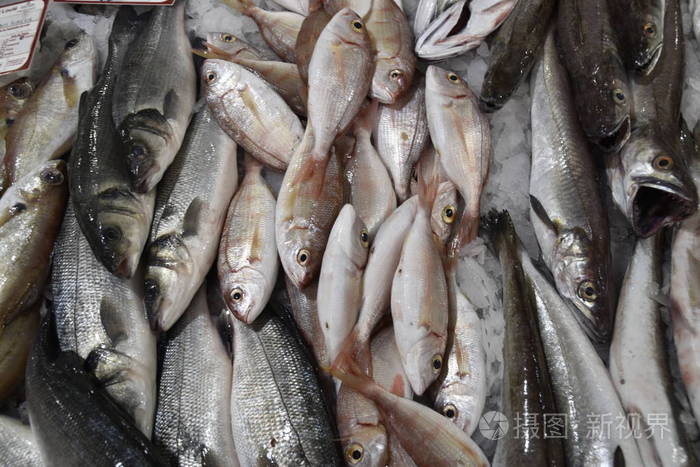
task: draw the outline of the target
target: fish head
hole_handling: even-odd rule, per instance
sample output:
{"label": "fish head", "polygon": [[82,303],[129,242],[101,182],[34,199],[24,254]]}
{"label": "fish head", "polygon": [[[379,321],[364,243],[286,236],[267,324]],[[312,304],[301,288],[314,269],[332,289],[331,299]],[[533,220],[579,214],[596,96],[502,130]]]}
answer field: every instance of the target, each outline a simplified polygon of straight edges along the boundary
{"label": "fish head", "polygon": [[448,241],[457,217],[457,210],[458,202],[456,185],[449,181],[440,182],[437,195],[431,211],[431,225],[433,234],[437,237],[440,242],[444,244]]}
{"label": "fish head", "polygon": [[[631,130],[630,108],[631,104],[631,92],[627,83],[625,71],[621,63],[616,62],[609,67],[609,72],[592,73],[588,80],[574,80],[572,84],[576,90],[576,95],[581,96],[576,101],[576,107],[582,127],[586,136],[605,152],[617,152],[629,138]],[[602,76],[614,76],[609,79],[603,79]]]}
{"label": "fish head", "polygon": [[301,289],[310,284],[317,276],[320,269],[323,249],[318,248],[312,240],[313,236],[309,228],[301,227],[292,229],[288,232],[280,248],[280,258],[286,273],[295,286]]}
{"label": "fish head", "polygon": [[475,406],[475,396],[473,389],[462,383],[456,382],[442,388],[435,400],[434,409],[463,430],[468,426],[474,422],[474,417],[479,416],[472,411]]}
{"label": "fish head", "polygon": [[647,237],[653,235],[663,227],[677,222],[693,214],[697,209],[698,195],[685,159],[680,152],[675,152],[651,131],[642,131],[634,133],[620,153],[621,164],[623,168],[623,184],[626,203],[626,214],[636,234],[641,237]]}
{"label": "fish head", "polygon": [[81,31],[81,32],[73,37],[64,44],[64,50],[60,59],[60,64],[62,68],[78,64],[87,63],[97,63],[98,50],[94,40],[91,35]]}
{"label": "fish head", "polygon": [[[19,201],[23,201],[26,207],[30,204],[37,204],[59,190],[65,190],[67,185],[66,172],[66,165],[64,161],[60,160],[53,160],[42,164],[26,176],[17,181],[12,187],[12,193],[9,188],[6,194],[14,193],[12,197]],[[18,207],[17,211],[23,211],[23,208]]]}
{"label": "fish head", "polygon": [[365,23],[362,19],[356,12],[349,8],[345,7],[339,11],[333,16],[324,29],[334,36],[335,39],[346,46],[358,47],[364,49],[370,46],[370,41]]}
{"label": "fish head", "polygon": [[474,98],[474,95],[464,80],[456,73],[434,65],[430,65],[426,72],[426,94],[432,94],[437,97],[443,102],[448,103],[454,99],[470,98]]}
{"label": "fish head", "polygon": [[341,445],[345,461],[347,465],[362,467],[383,467],[387,465],[388,457],[388,446],[387,433],[385,428],[382,424],[372,425],[365,425],[359,424],[355,426],[354,431],[346,437],[342,437]]}
{"label": "fish head", "polygon": [[586,232],[579,228],[575,228],[561,233],[557,241],[553,272],[558,291],[573,304],[578,312],[575,316],[589,336],[599,342],[608,342],[610,337],[613,313],[611,301],[609,297],[608,252],[600,252],[595,248]]}
{"label": "fish head", "polygon": [[34,91],[34,86],[30,80],[25,77],[12,82],[5,86],[0,91],[0,124],[3,128],[12,124],[16,116],[27,101]]}
{"label": "fish head", "polygon": [[158,111],[154,109],[145,109],[133,114],[128,115],[124,120],[120,128],[121,137],[124,142],[127,164],[135,190],[142,193],[150,191],[157,183],[162,172],[161,161],[169,161],[173,158],[166,155],[173,153],[173,130],[166,118]]}
{"label": "fish head", "polygon": [[211,32],[206,34],[206,41],[204,45],[208,53],[214,58],[226,59],[229,58],[239,58],[257,60],[261,58],[258,52],[243,41],[238,38],[234,35],[228,32]]}
{"label": "fish head", "polygon": [[626,43],[630,45],[630,50],[625,51],[632,61],[632,65],[641,75],[648,75],[655,67],[661,55],[663,43],[664,29],[664,19],[663,2],[651,2],[644,8],[634,8],[628,13],[633,16],[630,22],[634,27],[626,28],[622,28],[622,34],[627,36]]}
{"label": "fish head", "polygon": [[231,90],[237,87],[241,79],[241,67],[234,63],[218,59],[207,59],[203,64],[201,70],[201,78],[204,84],[208,101],[220,99]]}
{"label": "fish head", "polygon": [[266,304],[265,302],[267,286],[265,276],[254,269],[250,268],[245,268],[235,273],[220,275],[220,282],[224,300],[229,310],[240,320],[250,325],[260,314]]}
{"label": "fish head", "polygon": [[429,333],[416,342],[409,350],[404,359],[404,367],[407,378],[415,394],[420,395],[437,379],[443,367],[443,360],[446,341],[444,336],[440,336],[434,333]]}
{"label": "fish head", "polygon": [[384,104],[392,104],[405,94],[412,84],[415,67],[415,61],[406,60],[399,57],[393,57],[389,58],[379,58],[376,62],[376,66],[371,85],[371,97]]}

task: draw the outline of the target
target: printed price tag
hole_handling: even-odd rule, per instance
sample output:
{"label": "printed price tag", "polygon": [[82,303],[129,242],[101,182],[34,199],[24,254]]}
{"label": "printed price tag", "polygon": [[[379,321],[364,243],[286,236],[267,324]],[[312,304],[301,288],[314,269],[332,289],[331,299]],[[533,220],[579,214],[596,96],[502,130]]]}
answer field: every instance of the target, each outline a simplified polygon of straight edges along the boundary
{"label": "printed price tag", "polygon": [[4,74],[29,68],[35,50],[48,6],[49,0],[0,0],[0,74]]}
{"label": "printed price tag", "polygon": [[172,5],[176,0],[53,0],[57,3],[85,4],[103,4],[126,5],[166,5],[164,6]]}

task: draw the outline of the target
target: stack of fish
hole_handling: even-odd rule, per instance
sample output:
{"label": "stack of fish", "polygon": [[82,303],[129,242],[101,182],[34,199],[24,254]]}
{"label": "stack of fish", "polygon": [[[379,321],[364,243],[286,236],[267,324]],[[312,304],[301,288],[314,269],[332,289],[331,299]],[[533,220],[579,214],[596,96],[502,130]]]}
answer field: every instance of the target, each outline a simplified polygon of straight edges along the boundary
{"label": "stack of fish", "polygon": [[[253,19],[276,58],[228,32],[212,32],[192,45],[185,27],[186,0],[139,14],[129,6],[116,9],[102,70],[95,41],[83,32],[70,41],[42,82],[19,78],[0,90],[0,110],[5,146],[0,186],[0,398],[26,398],[31,428],[0,415],[0,465],[166,465],[201,466],[312,465],[431,466],[698,465],[683,410],[700,418],[700,305],[697,297],[700,236],[698,147],[680,112],[685,48],[680,1],[587,0],[421,0],[412,23],[395,0],[276,0],[286,11],[266,10],[246,0],[223,0],[237,12]],[[529,257],[506,210],[482,216],[481,196],[488,179],[493,149],[490,118],[528,80],[532,96],[531,219],[541,251],[541,264]],[[501,264],[505,337],[500,414],[514,426],[507,432],[498,416],[482,417],[487,400],[486,353],[479,310],[461,290],[457,273],[461,255],[481,234]],[[434,64],[419,72],[417,59],[444,60],[476,47],[487,39],[491,58],[479,97],[457,73]],[[623,280],[613,275],[609,215],[625,216],[636,243]],[[672,344],[666,341],[663,289],[670,282]],[[267,183],[275,172],[283,179],[279,187]],[[493,454],[483,440],[499,439]],[[672,250],[670,277],[663,265]]]}

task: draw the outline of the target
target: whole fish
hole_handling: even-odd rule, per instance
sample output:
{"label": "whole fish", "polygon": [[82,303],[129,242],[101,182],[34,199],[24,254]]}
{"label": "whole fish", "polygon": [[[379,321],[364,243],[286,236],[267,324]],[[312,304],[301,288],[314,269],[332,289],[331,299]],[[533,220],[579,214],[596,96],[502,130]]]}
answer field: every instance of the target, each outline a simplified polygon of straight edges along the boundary
{"label": "whole fish", "polygon": [[607,2],[611,17],[615,18],[617,38],[619,42],[623,60],[628,70],[633,71],[646,75],[653,71],[663,50],[664,38],[664,17],[665,3],[677,0],[623,0]]}
{"label": "whole fish", "polygon": [[230,311],[239,319],[249,324],[253,322],[266,306],[276,283],[278,270],[277,247],[275,237],[275,209],[276,201],[261,173],[262,166],[248,155],[245,163],[246,173],[239,189],[229,207],[223,234],[220,242],[217,269],[224,299]]}
{"label": "whole fish", "polygon": [[445,2],[450,4],[427,27],[416,40],[415,51],[418,57],[428,60],[441,60],[462,54],[479,46],[484,39],[501,25],[508,17],[516,4],[516,0],[460,0],[456,2]]}
{"label": "whole fish", "polygon": [[382,223],[396,208],[396,196],[388,173],[371,141],[372,130],[377,112],[377,102],[376,100],[358,115],[353,124],[353,132],[356,141],[352,158],[348,161],[345,172],[345,176],[348,181],[351,203],[366,226],[371,241]]}
{"label": "whole fish", "polygon": [[5,138],[8,128],[12,125],[24,106],[35,91],[36,85],[27,76],[16,80],[0,88],[0,137]]}
{"label": "whole fish", "polygon": [[[567,465],[575,466],[594,465],[643,465],[636,442],[627,421],[626,415],[609,375],[607,368],[597,355],[595,349],[574,316],[570,306],[537,268],[516,238],[517,254],[521,263],[526,285],[533,290],[539,325],[539,330],[552,383],[557,410],[563,415],[567,435],[564,440]],[[512,224],[506,212],[497,217],[500,224]],[[610,430],[606,430],[606,420],[623,421]]]}
{"label": "whole fish", "polygon": [[[283,267],[287,275],[297,287],[303,288],[310,284],[317,276],[321,266],[321,262],[331,228],[343,204],[344,196],[343,190],[338,188],[343,186],[343,176],[341,162],[333,148],[324,171],[314,170],[316,162],[311,155],[314,144],[314,134],[307,128],[304,138],[295,151],[280,187],[275,212],[275,230],[278,253]],[[311,173],[311,178],[302,183],[297,181],[306,177],[305,173]],[[322,187],[320,194],[317,187]]]}
{"label": "whole fish", "polygon": [[[0,382],[0,400],[5,400],[15,392],[25,376],[25,371],[30,350],[36,336],[40,319],[40,305],[36,304],[11,320],[0,334],[0,374],[2,378]],[[0,466],[2,460],[0,455]]]}
{"label": "whole fish", "polygon": [[404,201],[410,196],[409,189],[409,184],[413,167],[428,144],[429,138],[425,99],[425,79],[421,76],[400,100],[391,105],[380,104],[373,134],[377,151],[388,170],[393,182],[395,190],[400,202]]}
{"label": "whole fish", "polygon": [[319,278],[317,301],[318,314],[330,361],[333,362],[340,351],[343,342],[354,326],[359,310],[362,293],[362,278],[367,259],[369,243],[369,235],[363,221],[358,215],[352,205],[346,204],[340,211],[331,231],[323,257]]}
{"label": "whole fish", "polygon": [[471,435],[475,430],[485,404],[487,392],[486,369],[486,357],[482,342],[482,325],[475,308],[459,289],[456,279],[455,267],[450,267],[448,262],[447,275],[451,309],[454,316],[454,323],[451,330],[451,340],[448,344],[447,356],[443,372],[435,386],[436,395],[433,404],[434,409],[459,426],[467,435]]}
{"label": "whole fish", "polygon": [[148,325],[142,298],[134,287],[136,280],[130,281],[116,277],[108,272],[94,256],[88,243],[79,226],[73,209],[69,206],[59,235],[56,242],[51,279],[48,289],[51,300],[51,311],[55,319],[59,345],[62,351],[72,352],[82,359],[86,359],[89,368],[104,385],[108,394],[134,421],[137,428],[150,438],[152,432],[153,420],[156,398],[156,338]]}
{"label": "whole fish", "polygon": [[609,269],[610,261],[608,224],[599,191],[595,165],[576,117],[567,77],[556,53],[553,36],[550,31],[544,45],[543,58],[535,70],[532,92],[533,99],[531,111],[533,124],[532,143],[532,160],[530,185],[531,217],[544,261],[552,273],[559,293],[574,304],[578,311],[577,318],[588,334],[597,342],[609,342],[614,313],[609,287]]}
{"label": "whole fish", "polygon": [[[299,119],[274,89],[261,78],[238,64],[221,60],[207,60],[202,67],[202,77],[206,85],[206,97],[209,107],[221,127],[252,156],[275,170],[285,170],[294,150],[302,139],[303,129]],[[274,134],[274,139],[268,136]]]}
{"label": "whole fish", "polygon": [[346,8],[334,15],[320,35],[309,64],[308,126],[313,129],[314,141],[310,157],[315,161],[325,163],[328,159],[328,153],[334,141],[350,124],[358,112],[369,90],[373,66],[371,52],[371,44],[364,24],[356,13]]}
{"label": "whole fish", "polygon": [[4,331],[6,327],[15,316],[28,309],[40,299],[45,281],[49,270],[50,259],[65,207],[67,194],[67,185],[65,177],[65,163],[60,160],[42,162],[27,175],[11,186],[0,198],[0,257],[4,258],[0,266],[0,331]]}
{"label": "whole fish", "polygon": [[[487,225],[487,230],[499,258],[503,275],[503,303],[505,326],[503,357],[504,365],[504,381],[501,410],[509,420],[521,419],[531,421],[524,424],[543,425],[545,414],[557,413],[544,351],[539,332],[535,302],[530,285],[526,282],[519,256],[519,240],[508,213],[497,214],[491,213]],[[521,427],[512,431],[499,440],[493,462],[496,466],[526,465],[566,466],[562,442],[560,438],[547,438],[543,429],[542,435],[530,429]]]}
{"label": "whole fish", "polygon": [[296,39],[295,48],[295,61],[298,68],[299,74],[305,83],[308,81],[308,72],[309,64],[319,37],[323,30],[336,12],[331,13],[327,12],[324,8],[320,8],[307,16],[304,20]]}
{"label": "whole fish", "polygon": [[169,465],[165,456],[133,424],[105,393],[90,374],[83,369],[84,361],[73,352],[59,351],[49,314],[41,325],[40,334],[32,352],[27,370],[27,400],[31,426],[45,465],[66,467],[80,465],[108,465],[161,466]]}
{"label": "whole fish", "polygon": [[[638,425],[631,427],[637,431],[637,443],[645,465],[654,465],[658,463],[665,466],[684,466],[693,465],[689,448],[674,413],[674,397],[670,372],[666,355],[663,323],[661,313],[661,305],[655,300],[662,285],[662,246],[660,236],[638,240],[625,277],[619,300],[610,352],[610,371],[613,382],[628,415],[639,417]],[[663,432],[653,427],[645,428],[651,414],[666,414]]]}
{"label": "whole fish", "polygon": [[153,214],[155,191],[143,194],[134,191],[125,161],[120,153],[121,147],[114,127],[112,105],[116,81],[130,42],[136,33],[139,21],[132,18],[129,9],[122,9],[115,19],[109,43],[109,52],[106,63],[99,80],[91,91],[81,96],[80,115],[76,140],[69,159],[69,180],[72,204],[81,227],[95,254],[109,271],[121,277],[130,277],[134,274],[147,239]]}
{"label": "whole fish", "polygon": [[209,109],[205,106],[193,118],[181,148],[159,184],[154,217],[147,254],[147,267],[145,275],[145,295],[144,300],[149,320],[154,329],[167,330],[178,320],[199,288],[215,260],[227,209],[236,189],[238,178],[237,171],[236,144],[219,126]]}
{"label": "whole fish", "polygon": [[448,317],[448,291],[440,251],[433,239],[430,221],[430,208],[436,192],[435,180],[423,184],[419,196],[419,206],[413,223],[404,240],[400,258],[393,280],[391,290],[391,311],[397,343],[408,379],[415,393],[420,396],[439,375],[442,369],[446,344]]}
{"label": "whole fish", "polygon": [[189,124],[196,97],[196,75],[192,58],[191,47],[184,24],[186,1],[178,0],[172,7],[153,9],[150,17],[128,47],[122,68],[117,78],[113,111],[114,124],[119,128],[120,137],[124,143],[122,155],[126,160],[134,187],[138,192],[145,193],[155,187],[178,152]]}
{"label": "whole fish", "polygon": [[493,111],[500,109],[516,91],[529,74],[535,62],[546,35],[550,21],[555,9],[556,0],[524,0],[516,3],[512,12],[495,33],[489,44],[489,62],[482,86],[480,99],[486,110]]}
{"label": "whole fish", "polygon": [[234,348],[233,387],[231,403],[234,439],[241,465],[246,466],[265,464],[309,466],[314,465],[337,466],[341,463],[334,444],[334,435],[328,420],[328,414],[314,369],[298,339],[270,306],[254,323],[249,326],[238,320],[234,320]]}
{"label": "whole fish", "polygon": [[556,38],[558,50],[571,52],[561,54],[561,60],[569,75],[578,117],[584,133],[589,139],[604,151],[615,152],[624,145],[630,134],[630,113],[631,99],[626,72],[618,51],[607,0],[594,0],[583,2],[575,0],[561,0],[558,4],[558,15],[556,31]]}
{"label": "whole fish", "polygon": [[165,345],[154,431],[154,443],[163,447],[176,465],[201,466],[214,464],[218,466],[239,466],[233,441],[230,406],[232,364],[214,322],[207,303],[206,285],[202,285],[188,309],[169,334]]}
{"label": "whole fish", "polygon": [[265,53],[259,50],[249,43],[229,32],[211,32],[206,34],[206,44],[215,47],[219,54],[226,54],[222,56],[215,57],[221,59],[233,61],[234,59],[261,60],[267,60]]}
{"label": "whole fish", "polygon": [[450,248],[452,255],[477,236],[481,193],[487,179],[492,155],[491,131],[489,122],[479,109],[477,99],[462,79],[456,74],[435,66],[430,66],[427,71],[426,96],[427,119],[432,140],[446,176],[456,185],[465,203],[464,211],[457,232]]}
{"label": "whole fish", "polygon": [[[96,75],[98,58],[96,45],[92,37],[83,32],[65,43],[64,50],[45,78],[30,97],[7,132],[4,175],[6,185],[10,185],[34,170],[38,166],[49,160],[58,158],[68,151],[73,143],[78,122],[78,102],[82,93],[92,88]],[[0,192],[8,187],[0,187]]]}
{"label": "whole fish", "polygon": [[373,0],[369,13],[364,17],[367,30],[373,46],[375,65],[370,92],[371,97],[385,104],[393,104],[411,87],[416,65],[416,58],[412,49],[413,43],[413,34],[406,16],[393,0]]}
{"label": "whole fish", "polygon": [[257,25],[263,38],[270,48],[281,58],[287,62],[293,63],[296,61],[295,52],[296,40],[305,17],[298,13],[287,11],[269,11],[255,6],[251,0],[223,0],[224,3],[252,18]]}
{"label": "whole fish", "polygon": [[0,415],[0,444],[3,448],[0,452],[0,464],[9,466],[30,467],[39,467],[43,466],[40,454],[33,434],[30,427],[13,418],[4,415]]}

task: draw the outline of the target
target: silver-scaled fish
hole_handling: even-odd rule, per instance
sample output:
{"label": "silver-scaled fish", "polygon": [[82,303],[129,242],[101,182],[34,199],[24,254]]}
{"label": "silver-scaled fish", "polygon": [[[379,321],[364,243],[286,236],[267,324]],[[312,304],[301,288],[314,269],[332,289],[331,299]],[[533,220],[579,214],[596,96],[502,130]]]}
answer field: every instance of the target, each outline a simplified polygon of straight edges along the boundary
{"label": "silver-scaled fish", "polygon": [[36,440],[29,426],[22,423],[20,421],[5,415],[0,415],[0,444],[3,448],[0,452],[0,464],[8,466],[35,467],[40,467],[44,465],[37,447]]}

